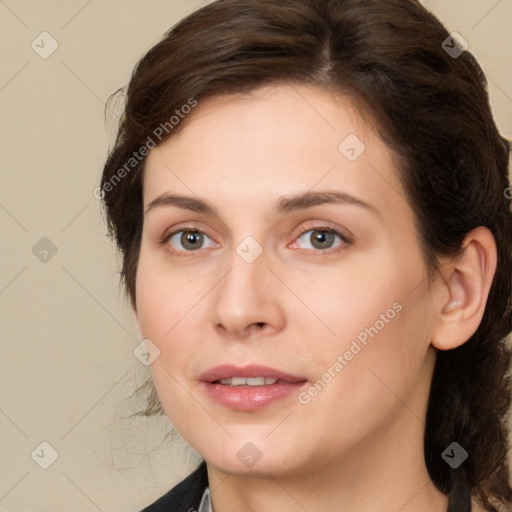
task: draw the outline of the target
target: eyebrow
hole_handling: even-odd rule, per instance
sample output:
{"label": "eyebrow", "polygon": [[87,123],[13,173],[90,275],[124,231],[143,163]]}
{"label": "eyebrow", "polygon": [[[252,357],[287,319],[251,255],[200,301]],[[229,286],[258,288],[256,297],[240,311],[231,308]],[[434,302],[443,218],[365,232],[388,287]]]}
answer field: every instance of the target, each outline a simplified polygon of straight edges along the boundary
{"label": "eyebrow", "polygon": [[[325,204],[348,204],[361,207],[380,217],[380,212],[372,205],[355,196],[348,193],[335,191],[326,191],[322,192],[309,192],[288,196],[283,196],[279,197],[275,207],[275,213],[288,213],[313,207]],[[146,214],[158,207],[164,207],[173,206],[195,212],[211,216],[219,216],[217,210],[207,202],[201,199],[188,196],[177,195],[165,193],[151,201],[145,210]]]}

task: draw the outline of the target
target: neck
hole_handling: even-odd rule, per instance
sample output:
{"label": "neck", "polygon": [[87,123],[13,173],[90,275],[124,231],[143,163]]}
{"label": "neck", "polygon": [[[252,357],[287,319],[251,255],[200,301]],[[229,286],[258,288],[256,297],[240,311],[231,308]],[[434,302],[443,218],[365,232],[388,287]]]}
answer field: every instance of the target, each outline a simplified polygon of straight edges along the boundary
{"label": "neck", "polygon": [[436,489],[428,475],[422,453],[417,453],[413,446],[423,446],[417,439],[414,444],[407,440],[401,439],[392,444],[394,454],[391,460],[384,459],[373,442],[368,440],[364,449],[344,456],[343,460],[311,467],[301,475],[273,475],[264,471],[251,475],[229,475],[208,464],[208,472],[214,512],[233,512],[243,510],[247,512],[262,512],[270,510],[278,512],[330,511],[387,512],[409,512],[421,510],[432,512],[447,512],[448,498]]}

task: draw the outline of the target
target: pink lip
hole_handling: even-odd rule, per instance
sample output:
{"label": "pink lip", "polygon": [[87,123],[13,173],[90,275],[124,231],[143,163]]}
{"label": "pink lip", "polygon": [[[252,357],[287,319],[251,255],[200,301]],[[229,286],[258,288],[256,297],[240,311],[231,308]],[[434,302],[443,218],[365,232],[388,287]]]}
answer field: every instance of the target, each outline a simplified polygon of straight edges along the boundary
{"label": "pink lip", "polygon": [[[259,410],[298,391],[307,381],[302,377],[290,375],[275,369],[266,366],[254,365],[243,367],[237,367],[230,365],[224,365],[213,368],[201,375],[200,379],[203,383],[206,393],[217,402],[226,407],[234,410],[247,411]],[[242,386],[232,387],[218,383],[218,380],[233,377],[270,377],[280,380],[274,384],[263,386]]]}

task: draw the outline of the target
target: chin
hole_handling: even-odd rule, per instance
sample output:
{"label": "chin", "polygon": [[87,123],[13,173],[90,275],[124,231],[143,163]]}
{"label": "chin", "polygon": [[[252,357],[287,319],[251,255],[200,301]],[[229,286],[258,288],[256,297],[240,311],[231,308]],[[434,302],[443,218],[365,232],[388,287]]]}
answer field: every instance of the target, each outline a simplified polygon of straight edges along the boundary
{"label": "chin", "polygon": [[256,462],[242,462],[236,457],[227,457],[224,455],[217,456],[213,453],[211,457],[203,457],[209,465],[213,466],[224,473],[239,476],[247,476],[268,478],[269,474],[275,477],[285,478],[293,475],[297,475],[303,472],[301,469],[306,469],[308,465],[304,462],[295,461],[291,464],[285,456],[284,459],[277,454],[274,453],[271,458],[263,456]]}
{"label": "chin", "polygon": [[224,443],[218,443],[214,446],[200,446],[194,447],[208,463],[224,473],[242,476],[260,476],[268,478],[269,474],[282,477],[297,475],[311,467],[311,463],[308,459],[303,445],[295,443],[287,445],[276,439],[276,442],[272,442],[271,438],[265,439],[268,434],[267,428],[264,435],[236,435]]}

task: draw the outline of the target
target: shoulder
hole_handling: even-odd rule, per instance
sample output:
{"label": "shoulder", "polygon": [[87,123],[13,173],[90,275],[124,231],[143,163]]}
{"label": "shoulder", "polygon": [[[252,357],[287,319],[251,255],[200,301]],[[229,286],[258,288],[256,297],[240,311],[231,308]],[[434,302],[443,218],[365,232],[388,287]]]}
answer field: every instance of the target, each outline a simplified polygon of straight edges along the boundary
{"label": "shoulder", "polygon": [[171,510],[174,512],[189,512],[190,509],[197,510],[201,501],[204,492],[208,485],[208,481],[206,463],[203,461],[198,468],[159,499],[140,512],[163,512]]}

